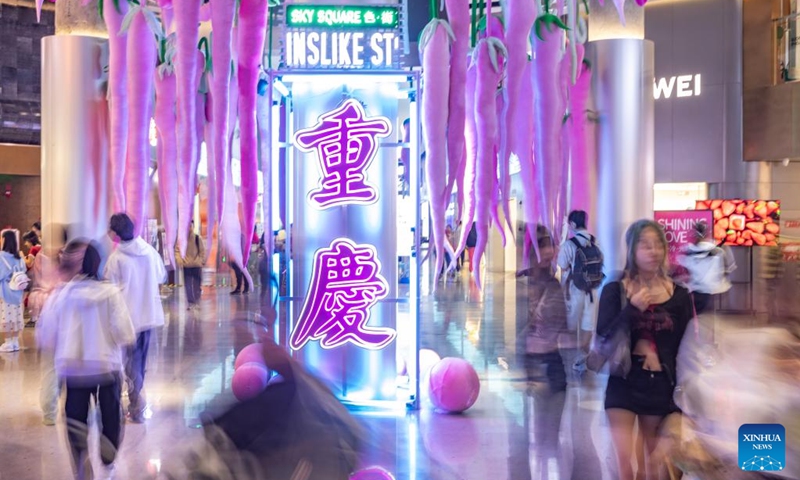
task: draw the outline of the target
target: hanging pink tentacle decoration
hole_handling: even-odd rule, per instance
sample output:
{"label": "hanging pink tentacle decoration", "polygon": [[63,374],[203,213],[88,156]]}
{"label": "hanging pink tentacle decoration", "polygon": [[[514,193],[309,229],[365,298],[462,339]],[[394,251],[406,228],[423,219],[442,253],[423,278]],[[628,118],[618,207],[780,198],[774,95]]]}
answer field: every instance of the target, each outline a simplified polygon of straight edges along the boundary
{"label": "hanging pink tentacle decoration", "polygon": [[560,191],[562,173],[561,130],[565,108],[560,79],[560,65],[564,33],[560,28],[544,28],[540,32],[544,41],[537,34],[531,37],[534,61],[533,76],[535,137],[534,146],[539,197],[539,209],[541,222],[553,235],[560,229],[563,212],[563,198]]}
{"label": "hanging pink tentacle decoration", "polygon": [[[534,107],[534,99],[532,78],[533,72],[533,62],[528,62],[525,67],[524,75],[519,102],[519,111],[523,113],[520,117],[519,122],[515,124],[517,143],[518,147],[513,147],[512,152],[519,152],[520,168],[520,178],[525,191],[524,198],[525,203],[524,208],[526,230],[530,238],[537,238],[537,232],[536,227],[543,214],[540,210],[544,207],[539,203],[537,176],[537,163],[535,158]],[[537,241],[532,243],[537,260],[540,258],[540,254]]]}
{"label": "hanging pink tentacle decoration", "polygon": [[504,46],[500,40],[495,38],[488,38],[480,41],[476,47],[474,55],[477,71],[475,107],[475,114],[477,131],[476,192],[476,219],[477,241],[473,259],[476,266],[473,270],[478,288],[482,288],[482,284],[480,264],[488,243],[489,223],[491,216],[492,190],[497,184],[497,173],[493,171],[498,136],[497,91],[502,75],[498,57],[506,55]]}
{"label": "hanging pink tentacle decoration", "polygon": [[[502,147],[506,142],[505,138],[508,130],[506,123],[506,119],[502,112],[498,112],[498,153],[499,157],[496,183],[499,190],[497,196],[492,196],[493,204],[492,215],[503,240],[503,246],[506,242],[505,233],[503,225],[499,218],[499,213],[495,211],[498,208],[502,210],[505,221],[505,226],[513,233],[513,228],[510,223],[510,213],[507,200],[510,193],[510,176],[509,171],[508,158],[503,159],[504,155],[499,154]],[[493,14],[486,17],[486,28],[479,37],[482,39],[487,38],[495,38],[505,43],[505,29],[502,20]],[[498,57],[498,64],[501,71],[505,69],[505,57]],[[504,98],[498,98],[498,105],[502,105]]]}
{"label": "hanging pink tentacle decoration", "polygon": [[635,0],[637,5],[641,7],[644,7],[646,4],[648,0]]}
{"label": "hanging pink tentacle decoration", "polygon": [[593,169],[587,151],[588,146],[586,109],[590,92],[592,72],[588,64],[582,62],[582,67],[575,85],[571,86],[569,102],[570,116],[567,126],[569,133],[571,156],[571,170],[572,180],[570,189],[572,197],[571,208],[587,211],[591,211],[591,192],[592,188],[591,175]]}
{"label": "hanging pink tentacle decoration", "polygon": [[238,62],[239,114],[241,161],[242,229],[245,239],[242,247],[244,264],[247,264],[250,253],[250,244],[254,229],[256,209],[258,198],[258,140],[257,136],[256,107],[257,88],[264,48],[267,25],[268,0],[240,0],[239,15],[238,44],[239,57]]}
{"label": "hanging pink tentacle decoration", "polygon": [[161,216],[166,239],[164,249],[173,266],[175,265],[174,250],[177,235],[178,215],[177,208],[178,176],[175,160],[177,153],[175,134],[176,119],[174,110],[176,98],[176,80],[173,72],[160,70],[155,76],[156,105],[154,118],[158,133],[157,156],[158,190],[161,207]]}
{"label": "hanging pink tentacle decoration", "polygon": [[156,71],[157,56],[156,37],[148,25],[144,9],[138,6],[129,13],[133,16],[129,23],[127,50],[127,67],[128,81],[127,86],[128,120],[129,129],[126,150],[125,189],[126,211],[133,219],[135,236],[143,235],[146,222],[146,210],[149,181],[150,153],[149,133],[151,119],[153,115],[154,78]]}
{"label": "hanging pink tentacle decoration", "polygon": [[[507,195],[501,198],[502,192],[501,178],[495,177],[492,189],[491,217],[494,224],[500,234],[503,247],[505,247],[507,241],[505,227],[511,230],[509,217],[509,213],[505,213],[505,225],[500,217],[500,211],[508,212],[508,202],[506,201]],[[499,152],[501,139],[505,134],[501,131],[505,126],[502,120],[502,112],[504,108],[504,102],[502,93],[498,92],[495,99],[496,113],[497,121],[499,125],[493,149],[493,172],[499,172],[500,158]],[[506,174],[509,169],[506,166]],[[502,200],[503,206],[500,205]]]}
{"label": "hanging pink tentacle decoration", "polygon": [[109,34],[109,69],[108,92],[110,115],[110,149],[109,153],[110,175],[110,184],[113,201],[113,211],[122,212],[126,209],[125,192],[125,171],[128,135],[127,67],[127,32],[121,33],[122,22],[129,9],[127,1],[120,0],[117,8],[113,0],[103,0],[104,21]]}
{"label": "hanging pink tentacle decoration", "polygon": [[272,196],[272,178],[271,135],[270,118],[272,106],[272,85],[268,84],[264,95],[259,95],[257,99],[257,119],[263,188],[262,214],[264,233],[264,247],[267,259],[271,266],[274,239],[273,234],[272,213],[273,209]]}
{"label": "hanging pink tentacle decoration", "polygon": [[[536,4],[528,0],[508,0],[504,9],[506,29],[506,44],[509,56],[507,60],[506,87],[502,90],[506,100],[503,114],[507,127],[506,134],[501,140],[501,159],[510,164],[511,155],[515,155],[520,163],[520,175],[523,191],[523,204],[524,222],[531,236],[535,236],[536,200],[536,190],[533,174],[532,140],[533,134],[532,111],[533,111],[531,73],[531,64],[527,52],[530,33],[536,17]],[[505,193],[511,188],[503,185]]]}
{"label": "hanging pink tentacle decoration", "polygon": [[474,220],[475,210],[476,163],[477,157],[477,138],[475,110],[475,93],[477,77],[477,69],[473,61],[468,69],[466,87],[466,113],[465,136],[464,189],[463,209],[460,213],[462,228],[456,252],[456,257],[460,256],[466,247],[466,242]]}
{"label": "hanging pink tentacle decoration", "polygon": [[206,147],[206,166],[207,208],[205,241],[209,248],[206,248],[206,256],[205,261],[207,262],[212,250],[209,246],[213,244],[214,235],[214,229],[219,216],[216,208],[217,196],[215,171],[214,167],[216,160],[213,140],[215,132],[215,127],[213,107],[214,102],[212,90],[210,88],[206,96],[205,111],[204,139]]}
{"label": "hanging pink tentacle decoration", "polygon": [[421,36],[420,47],[423,69],[422,114],[422,123],[426,153],[426,181],[431,212],[431,223],[436,262],[434,273],[434,289],[438,282],[438,278],[443,266],[445,251],[445,205],[442,198],[445,194],[447,169],[447,126],[449,97],[450,57],[450,45],[451,35],[446,21],[434,19],[426,27]]}
{"label": "hanging pink tentacle decoration", "polygon": [[625,8],[625,0],[614,0],[614,4],[619,15],[620,21],[623,26],[627,25],[626,24],[624,8]]}
{"label": "hanging pink tentacle decoration", "polygon": [[[467,71],[469,63],[470,35],[470,19],[469,0],[445,0],[448,20],[454,35],[451,53],[449,81],[450,85],[449,91],[447,137],[448,179],[446,191],[443,197],[445,210],[451,197],[454,185],[458,185],[460,198],[464,195],[460,191],[463,186],[463,180],[465,147],[466,97],[465,87]],[[461,211],[462,206],[460,202],[457,211]]]}
{"label": "hanging pink tentacle decoration", "polygon": [[[241,213],[240,204],[232,178],[232,172],[229,164],[224,181],[225,195],[225,203],[219,217],[224,219],[219,225],[218,235],[220,244],[230,263],[234,263],[241,268],[250,282],[249,272],[244,267],[242,247],[244,242],[240,219]],[[229,118],[233,119],[237,118],[238,106],[238,90],[234,88],[230,90]],[[230,150],[232,146],[235,122],[230,122],[227,134],[226,147]],[[235,73],[231,80],[234,84],[237,79]]]}
{"label": "hanging pink tentacle decoration", "polygon": [[177,125],[179,186],[178,195],[179,200],[178,209],[179,220],[178,231],[178,243],[180,254],[185,254],[188,235],[188,228],[192,217],[193,193],[192,166],[196,164],[196,146],[198,142],[195,123],[197,107],[196,103],[198,86],[197,81],[198,60],[197,51],[199,32],[199,20],[200,0],[173,0],[176,32],[176,57],[175,66],[177,82]]}
{"label": "hanging pink tentacle decoration", "polygon": [[[211,0],[212,50],[212,109],[214,121],[212,137],[210,141],[214,155],[214,161],[209,166],[209,170],[214,172],[215,211],[219,213],[218,223],[222,224],[226,189],[225,183],[230,162],[230,149],[228,145],[228,133],[231,124],[236,122],[230,115],[230,105],[232,65],[232,36],[234,18],[236,10],[236,0]],[[209,175],[209,183],[213,177]]]}
{"label": "hanging pink tentacle decoration", "polygon": [[[189,187],[189,191],[191,192],[192,206],[191,210],[193,219],[194,207],[194,200],[197,195],[198,189],[198,178],[197,174],[202,148],[202,143],[208,139],[204,139],[206,115],[206,105],[207,97],[205,93],[199,91],[196,93],[195,128],[195,133],[197,140],[195,147],[195,154],[193,155],[189,178],[190,182]],[[201,67],[197,69],[197,86],[201,85],[204,73],[204,69],[206,58],[202,50],[196,50],[197,64]]]}

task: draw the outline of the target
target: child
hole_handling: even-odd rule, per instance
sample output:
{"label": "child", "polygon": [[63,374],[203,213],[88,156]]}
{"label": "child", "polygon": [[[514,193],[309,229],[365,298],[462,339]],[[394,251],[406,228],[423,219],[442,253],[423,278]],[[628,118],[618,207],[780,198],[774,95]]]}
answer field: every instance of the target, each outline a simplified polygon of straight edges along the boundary
{"label": "child", "polygon": [[23,327],[23,299],[24,289],[12,289],[11,281],[14,274],[18,272],[25,272],[27,268],[19,253],[18,230],[3,230],[2,235],[2,251],[0,251],[0,330],[5,336],[5,341],[0,347],[0,353],[12,353],[20,350],[19,339],[20,332]]}

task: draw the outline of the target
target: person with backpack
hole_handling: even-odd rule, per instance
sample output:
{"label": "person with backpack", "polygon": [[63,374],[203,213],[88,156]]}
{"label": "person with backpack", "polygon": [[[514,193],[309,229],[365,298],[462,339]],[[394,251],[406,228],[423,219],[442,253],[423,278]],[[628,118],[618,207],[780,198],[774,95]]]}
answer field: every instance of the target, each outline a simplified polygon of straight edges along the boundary
{"label": "person with backpack", "polygon": [[596,242],[595,237],[588,232],[587,227],[588,217],[586,211],[576,210],[569,213],[568,220],[572,235],[560,250],[557,263],[562,272],[561,277],[567,304],[567,324],[569,330],[577,333],[580,353],[574,365],[575,370],[583,371],[589,345],[595,328],[598,300],[597,292],[605,278],[603,271],[603,254]]}
{"label": "person with backpack", "polygon": [[727,292],[732,286],[728,277],[737,267],[734,259],[729,249],[718,246],[708,234],[708,225],[704,222],[697,222],[694,226],[694,242],[686,247],[679,261],[687,270],[689,274],[687,285],[693,296],[697,314],[701,313],[713,304],[712,300],[714,296]]}
{"label": "person with backpack", "polygon": [[2,244],[0,254],[0,331],[5,335],[5,341],[0,347],[0,353],[12,353],[20,350],[19,339],[20,332],[23,327],[23,294],[29,283],[29,279],[26,274],[27,267],[19,252],[18,231],[7,229],[2,232]]}

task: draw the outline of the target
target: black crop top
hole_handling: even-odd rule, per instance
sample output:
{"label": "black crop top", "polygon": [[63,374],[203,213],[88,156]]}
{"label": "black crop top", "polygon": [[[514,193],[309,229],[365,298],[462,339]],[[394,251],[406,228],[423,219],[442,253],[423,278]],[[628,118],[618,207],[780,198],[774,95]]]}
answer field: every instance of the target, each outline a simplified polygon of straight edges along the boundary
{"label": "black crop top", "polygon": [[669,370],[675,379],[676,360],[681,341],[688,325],[694,315],[691,296],[686,288],[676,285],[672,296],[664,303],[652,306],[642,313],[628,301],[622,309],[621,281],[607,283],[601,293],[598,316],[597,333],[602,336],[609,336],[617,327],[630,329],[631,351],[639,340],[646,339],[654,343],[660,360]]}

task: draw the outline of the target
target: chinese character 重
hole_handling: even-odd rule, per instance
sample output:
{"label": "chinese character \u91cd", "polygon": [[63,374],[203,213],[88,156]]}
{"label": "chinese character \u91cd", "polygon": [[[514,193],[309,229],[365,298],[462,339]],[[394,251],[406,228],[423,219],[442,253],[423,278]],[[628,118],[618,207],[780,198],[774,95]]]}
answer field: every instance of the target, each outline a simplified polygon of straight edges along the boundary
{"label": "chinese character \u91cd", "polygon": [[345,204],[367,204],[374,203],[378,197],[376,188],[366,182],[366,172],[375,157],[378,147],[378,137],[387,137],[391,131],[391,123],[384,117],[374,117],[366,118],[366,112],[358,101],[349,99],[339,107],[321,116],[317,124],[310,128],[297,131],[295,141],[299,149],[306,152],[316,152],[322,176],[318,188],[309,192],[309,199],[322,209]]}

